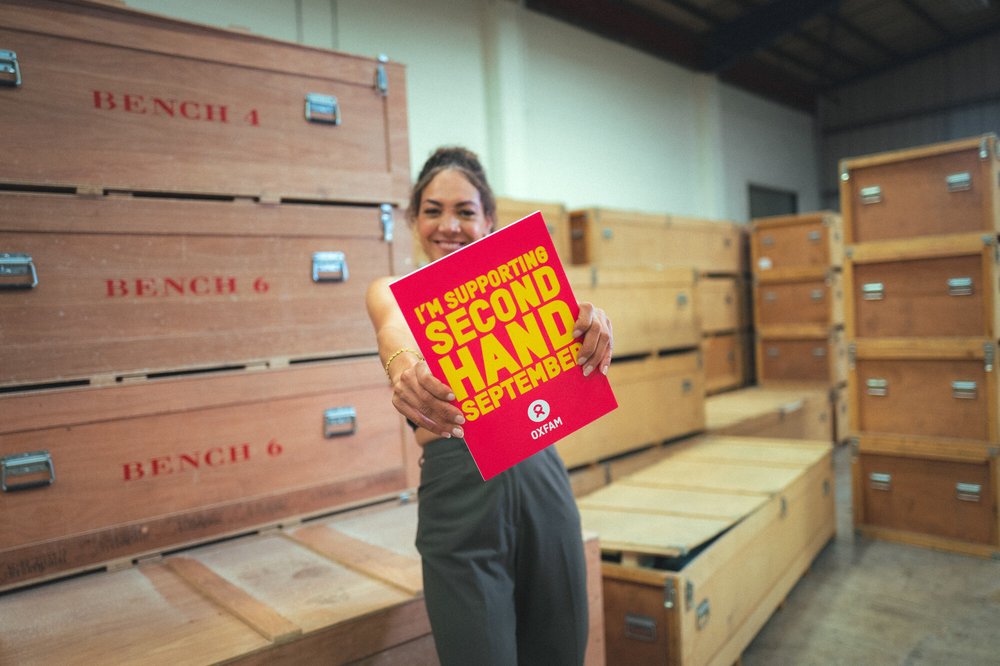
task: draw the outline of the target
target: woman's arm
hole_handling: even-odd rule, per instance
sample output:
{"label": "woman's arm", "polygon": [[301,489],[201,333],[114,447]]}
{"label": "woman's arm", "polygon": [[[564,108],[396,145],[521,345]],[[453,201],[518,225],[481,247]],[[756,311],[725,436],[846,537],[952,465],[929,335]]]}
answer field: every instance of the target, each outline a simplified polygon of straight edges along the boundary
{"label": "woman's arm", "polygon": [[464,433],[461,427],[465,420],[460,410],[449,402],[456,397],[448,386],[434,377],[419,355],[416,342],[389,288],[391,278],[382,278],[372,283],[367,292],[366,303],[369,315],[376,333],[379,355],[388,375],[393,392],[392,403],[399,412],[414,423],[442,437],[463,437]]}
{"label": "woman's arm", "polygon": [[580,307],[580,313],[574,328],[573,337],[584,336],[582,346],[578,356],[578,364],[584,366],[583,374],[588,377],[596,367],[605,375],[607,375],[613,352],[613,334],[610,320],[604,311],[588,302],[581,302]]}

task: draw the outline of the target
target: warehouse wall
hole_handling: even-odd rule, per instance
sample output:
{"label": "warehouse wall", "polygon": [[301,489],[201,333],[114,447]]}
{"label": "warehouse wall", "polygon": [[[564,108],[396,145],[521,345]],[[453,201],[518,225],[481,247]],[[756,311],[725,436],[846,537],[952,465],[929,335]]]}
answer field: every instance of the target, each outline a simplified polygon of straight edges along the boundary
{"label": "warehouse wall", "polygon": [[382,0],[220,0],[212,4],[193,0],[126,0],[131,7],[225,27],[234,24],[267,36],[369,56],[383,53],[407,65],[411,160],[414,172],[436,145],[462,143],[482,153],[497,192],[508,197],[561,202],[573,208],[591,205],[747,221],[747,187],[751,183],[797,192],[801,210],[815,210],[819,201],[818,155],[813,118],[721,84],[712,77],[695,73],[529,11],[508,0]]}
{"label": "warehouse wall", "polygon": [[838,161],[843,158],[858,156],[969,137],[1000,130],[1000,68],[997,63],[997,55],[1000,51],[1000,35],[994,35],[971,42],[951,51],[921,59],[903,67],[838,90],[823,101],[820,109],[821,133],[821,171],[823,199],[828,207],[837,208]]}

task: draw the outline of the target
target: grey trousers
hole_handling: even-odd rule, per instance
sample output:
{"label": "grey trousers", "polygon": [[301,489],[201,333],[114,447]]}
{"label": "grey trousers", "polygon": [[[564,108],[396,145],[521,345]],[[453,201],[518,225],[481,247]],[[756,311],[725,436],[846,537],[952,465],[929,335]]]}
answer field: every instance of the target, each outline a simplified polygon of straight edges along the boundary
{"label": "grey trousers", "polygon": [[425,446],[419,493],[417,547],[422,556],[425,597],[437,651],[444,666],[582,665],[587,641],[588,617],[585,564],[579,515],[564,465],[553,446],[548,448],[484,483],[462,439],[440,439]]}

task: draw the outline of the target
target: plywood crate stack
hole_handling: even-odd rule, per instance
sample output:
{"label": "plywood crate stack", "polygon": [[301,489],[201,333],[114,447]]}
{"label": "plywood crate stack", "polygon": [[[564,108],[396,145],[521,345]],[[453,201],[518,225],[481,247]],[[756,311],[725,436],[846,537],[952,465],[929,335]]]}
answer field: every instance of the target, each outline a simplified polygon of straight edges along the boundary
{"label": "plywood crate stack", "polygon": [[569,265],[571,256],[570,251],[569,212],[564,204],[556,202],[530,200],[507,197],[496,197],[496,227],[501,228],[517,221],[537,211],[541,212],[553,241],[553,245],[563,264]]}
{"label": "plywood crate stack", "polygon": [[1000,228],[1000,153],[994,134],[841,161],[841,196],[847,245],[845,284],[851,364],[848,387],[854,462],[854,525],[865,534],[924,546],[995,557],[1000,553],[1000,519],[998,515],[998,468],[1000,399],[998,395],[996,361],[1000,326],[997,235]]}
{"label": "plywood crate stack", "polygon": [[[0,108],[6,123],[4,159],[0,166],[0,622],[7,629],[24,618],[36,619],[30,630],[5,632],[0,661],[18,663],[66,661],[56,653],[85,659],[104,642],[121,651],[92,661],[122,661],[132,652],[179,662],[207,645],[226,646],[204,658],[234,658],[244,649],[255,653],[298,638],[318,627],[277,609],[247,590],[245,578],[228,578],[221,567],[181,563],[162,554],[382,501],[387,507],[414,485],[416,462],[390,401],[363,304],[367,283],[379,275],[403,271],[411,260],[408,235],[396,233],[410,182],[404,66],[384,59],[363,58],[169,20],[97,2],[7,2],[0,17],[0,44],[7,69],[18,75],[0,86]],[[354,584],[380,586],[383,592],[363,602],[364,612],[411,607],[412,623],[399,635],[401,642],[429,633],[419,591],[365,580],[336,556],[328,559],[331,608],[344,621],[359,609]],[[115,624],[116,641],[87,629],[126,608],[131,621]],[[242,556],[274,557],[280,539],[254,541]],[[349,653],[359,659],[391,646],[357,637]],[[125,645],[119,632],[124,623],[145,643]],[[377,618],[366,630],[393,633]],[[155,566],[133,568],[138,561],[160,560]],[[72,580],[55,580],[76,573],[92,573]]]}
{"label": "plywood crate stack", "polygon": [[741,654],[835,532],[832,449],[829,443],[803,440],[709,435],[690,439],[666,448],[662,458],[578,500],[585,527],[599,533],[602,547],[608,663],[617,664],[737,664]]}
{"label": "plywood crate stack", "polygon": [[696,275],[694,308],[699,334],[697,344],[702,353],[706,395],[745,385],[750,381],[748,290],[745,251],[746,237],[743,226],[730,221],[693,218],[676,215],[643,213],[602,208],[574,210],[570,215],[572,263],[621,266],[692,267]]}

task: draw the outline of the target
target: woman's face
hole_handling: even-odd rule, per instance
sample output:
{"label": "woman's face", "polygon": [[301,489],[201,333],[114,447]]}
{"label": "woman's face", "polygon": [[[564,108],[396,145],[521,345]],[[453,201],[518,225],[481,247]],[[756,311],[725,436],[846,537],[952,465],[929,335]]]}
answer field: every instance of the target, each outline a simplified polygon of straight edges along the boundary
{"label": "woman's face", "polygon": [[416,227],[420,243],[429,260],[434,261],[486,235],[492,230],[493,221],[484,216],[480,193],[461,172],[447,168],[431,180],[423,191],[416,219]]}

